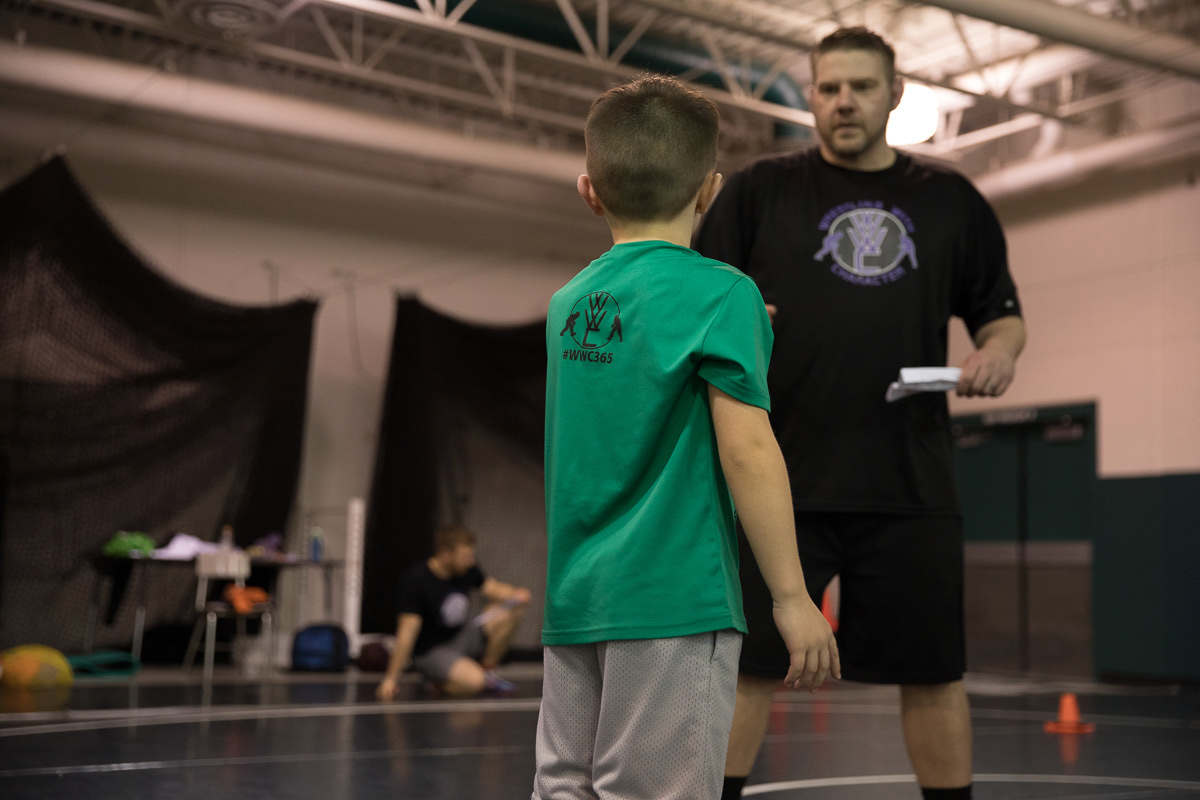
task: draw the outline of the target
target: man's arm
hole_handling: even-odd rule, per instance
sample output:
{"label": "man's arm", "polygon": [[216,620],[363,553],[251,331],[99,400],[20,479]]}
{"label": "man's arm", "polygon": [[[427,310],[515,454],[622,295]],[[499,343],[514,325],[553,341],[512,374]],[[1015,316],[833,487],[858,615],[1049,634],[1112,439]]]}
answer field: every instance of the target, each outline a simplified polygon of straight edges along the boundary
{"label": "man's arm", "polygon": [[480,593],[488,603],[500,603],[511,600],[515,604],[527,604],[531,598],[531,594],[528,589],[511,585],[497,580],[489,576],[480,587]]}
{"label": "man's arm", "polygon": [[376,694],[379,700],[390,701],[395,697],[398,677],[409,662],[415,643],[423,623],[421,615],[410,613],[398,614],[398,622],[395,647],[392,652],[384,679],[377,688]]}
{"label": "man's arm", "polygon": [[807,593],[798,555],[790,490],[784,461],[764,410],[739,401],[710,384],[709,399],[722,468],[751,548],[772,596],[775,620],[791,657],[791,664],[784,682],[791,688],[815,690],[829,674],[840,679],[840,660],[831,628]]}
{"label": "man's arm", "polygon": [[1015,361],[1025,346],[1026,332],[1023,320],[1020,316],[1004,316],[996,319],[982,326],[974,335],[976,350],[962,362],[962,374],[956,389],[958,396],[1001,396],[1011,384],[1015,373]]}

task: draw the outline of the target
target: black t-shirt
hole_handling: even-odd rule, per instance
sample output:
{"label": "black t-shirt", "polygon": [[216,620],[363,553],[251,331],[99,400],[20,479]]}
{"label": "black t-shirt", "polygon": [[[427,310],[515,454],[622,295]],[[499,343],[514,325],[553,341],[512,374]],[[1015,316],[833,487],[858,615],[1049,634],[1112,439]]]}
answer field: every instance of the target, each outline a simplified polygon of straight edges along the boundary
{"label": "black t-shirt", "polygon": [[460,631],[469,619],[471,591],[480,587],[486,578],[478,567],[474,567],[464,575],[444,580],[433,574],[425,560],[411,567],[401,582],[398,614],[418,614],[422,619],[422,624],[412,655],[419,656],[433,648],[450,640]]}
{"label": "black t-shirt", "polygon": [[730,178],[698,230],[695,246],[701,254],[736,266],[755,280],[766,302],[778,306],[769,378],[773,409],[772,422],[788,464],[797,509],[892,513],[958,513],[946,396],[940,393],[925,393],[887,404],[884,393],[902,367],[946,365],[948,320],[959,315],[972,334],[991,320],[1021,313],[1015,287],[1008,272],[1005,241],[994,211],[961,174],[899,154],[893,167],[877,172],[854,171],[830,165],[815,149],[762,160]]}

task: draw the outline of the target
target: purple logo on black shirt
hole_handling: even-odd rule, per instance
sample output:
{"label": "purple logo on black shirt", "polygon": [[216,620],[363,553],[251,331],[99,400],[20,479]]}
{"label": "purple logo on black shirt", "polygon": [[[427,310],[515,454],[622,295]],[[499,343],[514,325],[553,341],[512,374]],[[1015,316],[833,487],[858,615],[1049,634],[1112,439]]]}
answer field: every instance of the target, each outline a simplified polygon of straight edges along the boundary
{"label": "purple logo on black shirt", "polygon": [[844,280],[858,285],[879,286],[895,282],[907,274],[901,262],[906,258],[913,269],[918,269],[918,261],[914,242],[911,236],[914,226],[910,217],[897,206],[885,211],[882,201],[861,201],[838,205],[822,218],[819,229],[826,232],[820,250],[812,257],[817,261],[822,261],[828,256],[832,258],[831,271]]}
{"label": "purple logo on black shirt", "polygon": [[466,594],[459,592],[452,592],[445,597],[440,609],[443,624],[447,627],[457,627],[462,625],[467,621],[469,610],[469,599]]}

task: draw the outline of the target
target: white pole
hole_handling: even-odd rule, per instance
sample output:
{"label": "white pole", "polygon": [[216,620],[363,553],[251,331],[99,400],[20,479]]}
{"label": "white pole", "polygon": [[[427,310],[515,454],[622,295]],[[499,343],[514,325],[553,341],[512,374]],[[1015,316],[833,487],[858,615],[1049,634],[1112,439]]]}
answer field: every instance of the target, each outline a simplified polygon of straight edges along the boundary
{"label": "white pole", "polygon": [[363,558],[365,535],[365,500],[361,498],[352,498],[348,504],[347,512],[343,617],[343,627],[347,634],[352,655],[357,655],[359,647],[363,572]]}

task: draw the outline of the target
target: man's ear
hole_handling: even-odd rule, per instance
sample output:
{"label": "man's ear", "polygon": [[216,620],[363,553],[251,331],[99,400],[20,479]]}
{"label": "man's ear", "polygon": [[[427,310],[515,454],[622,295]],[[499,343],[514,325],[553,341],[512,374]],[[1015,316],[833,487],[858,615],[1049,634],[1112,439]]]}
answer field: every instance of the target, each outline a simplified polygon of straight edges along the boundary
{"label": "man's ear", "polygon": [[905,87],[904,80],[899,76],[894,76],[892,84],[892,90],[893,98],[890,111],[894,111],[898,106],[902,99]]}
{"label": "man's ear", "polygon": [[577,189],[581,197],[594,214],[598,216],[605,216],[605,211],[587,174],[581,174],[577,180]]}
{"label": "man's ear", "polygon": [[720,173],[713,172],[707,176],[697,196],[696,208],[696,212],[703,215],[707,210],[718,191],[721,185],[723,177]]}

